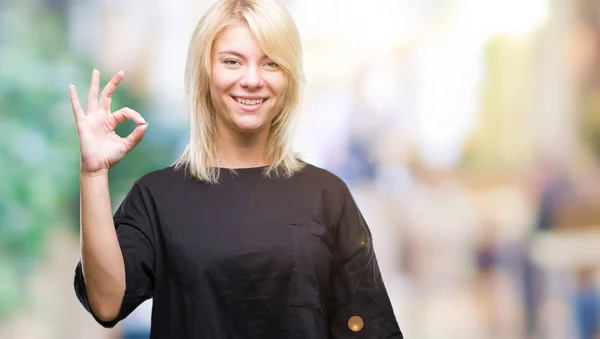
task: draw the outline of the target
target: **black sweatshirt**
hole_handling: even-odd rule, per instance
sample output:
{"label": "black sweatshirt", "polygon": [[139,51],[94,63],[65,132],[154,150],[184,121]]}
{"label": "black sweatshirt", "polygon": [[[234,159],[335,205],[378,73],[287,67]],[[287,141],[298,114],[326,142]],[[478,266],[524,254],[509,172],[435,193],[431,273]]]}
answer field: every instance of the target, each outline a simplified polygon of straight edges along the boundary
{"label": "black sweatshirt", "polygon": [[231,170],[221,169],[220,184],[214,185],[195,181],[184,171],[170,167],[150,173],[137,180],[113,217],[124,259],[126,275],[126,288],[118,318],[104,323],[94,315],[88,303],[80,262],[76,267],[74,283],[76,294],[83,305],[103,327],[113,327],[145,300],[153,298],[151,339],[189,338],[208,339],[254,339],[281,338],[291,339],[402,338],[376,259],[370,231],[345,183],[332,173],[309,164],[291,178],[274,176],[270,178],[261,175],[265,167]]}

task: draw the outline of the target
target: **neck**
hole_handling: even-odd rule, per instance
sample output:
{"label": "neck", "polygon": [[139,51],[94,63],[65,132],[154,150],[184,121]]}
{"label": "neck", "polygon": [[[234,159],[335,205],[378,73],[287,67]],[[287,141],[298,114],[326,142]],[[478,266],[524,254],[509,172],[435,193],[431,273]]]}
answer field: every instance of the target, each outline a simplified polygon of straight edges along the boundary
{"label": "neck", "polygon": [[254,133],[236,133],[229,131],[221,130],[217,129],[217,157],[219,162],[216,166],[227,168],[244,168],[265,166],[271,163],[267,153],[267,146],[269,131],[268,129]]}

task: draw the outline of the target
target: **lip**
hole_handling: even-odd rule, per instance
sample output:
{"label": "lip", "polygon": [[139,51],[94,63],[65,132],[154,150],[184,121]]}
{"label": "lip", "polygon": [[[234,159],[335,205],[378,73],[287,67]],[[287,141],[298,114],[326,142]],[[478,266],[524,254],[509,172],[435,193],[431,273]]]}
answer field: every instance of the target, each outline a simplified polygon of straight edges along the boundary
{"label": "lip", "polygon": [[[262,97],[255,97],[231,96],[232,100],[237,104],[240,109],[245,112],[255,112],[261,109],[266,101],[268,100],[268,98]],[[249,105],[243,104],[237,101],[235,98],[240,98],[250,100],[255,99],[259,99],[264,98],[263,102],[259,104],[253,105]]]}
{"label": "lip", "polygon": [[232,95],[233,99],[238,98],[249,100],[262,99],[268,99],[268,97],[262,96],[238,96]]}

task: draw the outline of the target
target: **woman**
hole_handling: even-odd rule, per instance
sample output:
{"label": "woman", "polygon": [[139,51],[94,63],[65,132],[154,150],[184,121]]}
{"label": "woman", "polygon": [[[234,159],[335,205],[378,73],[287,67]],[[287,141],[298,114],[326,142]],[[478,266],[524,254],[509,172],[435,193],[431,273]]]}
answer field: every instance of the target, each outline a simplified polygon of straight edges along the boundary
{"label": "woman", "polygon": [[[152,338],[402,338],[374,255],[370,232],[346,185],[333,174],[299,160],[290,148],[302,80],[301,47],[297,30],[288,11],[276,0],[223,0],[216,3],[200,21],[191,39],[186,70],[186,86],[190,110],[190,142],[175,165],[148,174],[137,180],[120,206],[112,217],[107,176],[110,169],[140,141],[148,125],[139,113],[127,108],[110,113],[110,99],[123,76],[122,71],[116,74],[97,99],[100,75],[94,69],[85,114],[80,106],[75,88],[71,85],[71,98],[79,135],[81,155],[81,261],[76,268],[75,289],[79,300],[101,325],[111,328],[149,298],[153,298]],[[127,118],[139,124],[129,137],[121,138],[113,132],[117,124]]]}

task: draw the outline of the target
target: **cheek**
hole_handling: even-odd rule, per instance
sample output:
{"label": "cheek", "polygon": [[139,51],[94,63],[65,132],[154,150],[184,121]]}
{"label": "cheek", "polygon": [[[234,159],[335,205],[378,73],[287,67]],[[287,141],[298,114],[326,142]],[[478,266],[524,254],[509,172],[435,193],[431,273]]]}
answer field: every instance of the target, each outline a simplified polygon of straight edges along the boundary
{"label": "cheek", "polygon": [[218,69],[213,70],[213,77],[211,80],[211,92],[214,93],[214,96],[219,96],[226,95],[235,84],[237,80],[236,75],[226,71]]}
{"label": "cheek", "polygon": [[281,74],[274,74],[269,80],[269,82],[271,89],[274,93],[275,94],[279,96],[283,96],[285,94],[286,82],[285,77]]}
{"label": "cheek", "polygon": [[212,102],[213,106],[219,111],[222,109],[224,104],[222,96],[222,92],[214,84],[210,84],[210,95]]}
{"label": "cheek", "polygon": [[278,102],[282,105],[286,98],[287,83],[286,83],[285,79],[282,79],[277,85],[277,90],[276,88],[278,98]]}
{"label": "cheek", "polygon": [[272,94],[276,97],[276,101],[273,102],[273,108],[276,112],[282,108],[285,101],[286,83],[285,78],[281,77],[274,77],[269,80],[269,84]]}

